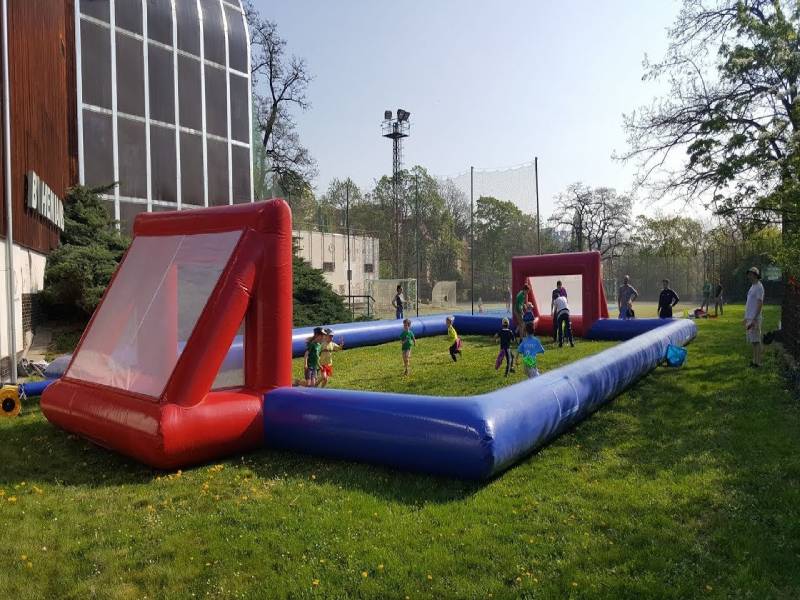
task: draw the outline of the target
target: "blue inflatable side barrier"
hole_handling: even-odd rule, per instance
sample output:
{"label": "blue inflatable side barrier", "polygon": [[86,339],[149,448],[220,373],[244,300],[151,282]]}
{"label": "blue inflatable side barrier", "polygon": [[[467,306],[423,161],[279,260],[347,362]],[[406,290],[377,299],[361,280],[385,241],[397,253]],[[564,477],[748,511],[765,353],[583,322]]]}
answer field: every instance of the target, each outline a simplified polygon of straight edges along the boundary
{"label": "blue inflatable side barrier", "polygon": [[[617,346],[523,382],[482,395],[469,397],[441,397],[328,389],[280,388],[265,394],[263,409],[266,446],[373,463],[455,477],[481,480],[494,476],[583,419],[663,361],[668,344],[684,345],[696,336],[696,325],[688,320],[647,320],[660,322],[653,329]],[[625,321],[625,328],[636,321]]]}
{"label": "blue inflatable side barrier", "polygon": [[[367,321],[323,326],[330,327],[334,332],[334,340],[337,344],[343,338],[345,348],[351,348],[381,344],[398,340],[403,329],[402,320],[395,319],[391,320]],[[454,314],[454,326],[460,335],[493,335],[501,329],[502,314],[492,316],[482,315],[464,315]],[[410,318],[412,331],[417,338],[446,334],[447,328],[445,322],[447,314]],[[293,329],[292,344],[292,357],[303,356],[306,348],[306,342],[313,332],[313,326]]]}
{"label": "blue inflatable side barrier", "polygon": [[597,320],[591,327],[584,337],[587,339],[597,341],[623,341],[631,339],[659,327],[665,326],[675,321],[675,319],[645,318],[643,319],[616,319],[611,318]]}
{"label": "blue inflatable side barrier", "polygon": [[43,380],[23,383],[19,385],[21,391],[28,397],[40,396],[49,385],[56,381],[56,379],[47,379]]}

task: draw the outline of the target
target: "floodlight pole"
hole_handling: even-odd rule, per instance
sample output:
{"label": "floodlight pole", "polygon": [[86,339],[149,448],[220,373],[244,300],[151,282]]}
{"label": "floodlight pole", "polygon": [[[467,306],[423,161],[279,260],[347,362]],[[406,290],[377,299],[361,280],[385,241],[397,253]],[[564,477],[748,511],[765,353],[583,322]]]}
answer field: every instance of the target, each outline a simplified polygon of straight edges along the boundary
{"label": "floodlight pole", "polygon": [[474,275],[474,216],[473,201],[474,187],[473,182],[474,172],[474,168],[472,165],[470,168],[470,252],[471,274],[471,290],[470,294],[471,298],[471,314],[474,314],[474,284],[475,280]]}
{"label": "floodlight pole", "polygon": [[541,239],[540,234],[541,224],[539,204],[539,194],[538,171],[538,157],[535,157],[534,161],[535,175],[535,183],[536,205],[537,229],[537,253],[541,256]]}
{"label": "floodlight pole", "polygon": [[354,309],[352,299],[351,286],[352,274],[351,263],[350,240],[349,210],[350,192],[350,183],[349,178],[345,184],[346,198],[346,226],[347,248],[347,274],[348,296],[348,301],[351,313],[351,318],[354,319]]}
{"label": "floodlight pole", "polygon": [[394,216],[393,232],[394,238],[394,265],[396,277],[401,277],[406,274],[401,263],[403,263],[401,218],[403,213],[399,187],[400,183],[400,173],[402,166],[402,139],[409,136],[410,130],[409,118],[411,113],[402,109],[398,109],[395,117],[390,110],[384,111],[384,120],[382,124],[382,135],[393,141],[393,169],[392,184]]}

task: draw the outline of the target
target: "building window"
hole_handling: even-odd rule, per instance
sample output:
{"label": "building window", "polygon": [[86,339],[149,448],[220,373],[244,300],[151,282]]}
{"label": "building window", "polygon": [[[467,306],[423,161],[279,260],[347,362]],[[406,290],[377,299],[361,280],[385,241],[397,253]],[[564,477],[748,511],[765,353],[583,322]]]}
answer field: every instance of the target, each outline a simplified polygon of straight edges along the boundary
{"label": "building window", "polygon": [[77,59],[80,78],[77,95],[80,183],[103,186],[118,180],[120,185],[103,196],[114,204],[114,219],[131,221],[137,212],[170,208],[175,209],[252,202],[251,162],[251,80],[249,76],[249,43],[244,11],[237,0],[80,0],[75,3],[78,14]]}
{"label": "building window", "polygon": [[365,263],[363,269],[364,273],[373,273],[374,271],[374,267],[372,263]]}
{"label": "building window", "polygon": [[323,262],[322,268],[323,272],[334,272],[335,270],[335,263],[333,262]]}

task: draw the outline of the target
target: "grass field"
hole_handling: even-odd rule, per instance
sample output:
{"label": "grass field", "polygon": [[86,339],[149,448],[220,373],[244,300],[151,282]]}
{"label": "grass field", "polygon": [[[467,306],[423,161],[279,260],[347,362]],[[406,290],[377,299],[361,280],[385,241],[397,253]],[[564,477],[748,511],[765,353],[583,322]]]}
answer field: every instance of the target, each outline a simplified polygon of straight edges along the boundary
{"label": "grass field", "polygon": [[[786,392],[771,351],[764,369],[750,370],[741,324],[742,307],[729,307],[724,319],[699,322],[699,336],[690,347],[687,365],[679,370],[658,369],[582,424],[496,479],[483,484],[429,477],[381,468],[266,450],[181,472],[158,473],[50,427],[32,402],[21,417],[0,423],[0,598],[260,598],[264,597],[309,598],[797,598],[800,594],[800,404]],[[399,343],[336,355],[336,384],[362,388],[459,394],[481,392],[507,383],[491,369],[496,347],[479,338],[466,338],[464,362],[449,365],[445,339],[422,339],[414,353],[411,377],[402,379]],[[574,351],[548,349],[541,363],[545,370],[602,346],[580,342]],[[769,307],[765,325],[775,327],[778,312]]]}

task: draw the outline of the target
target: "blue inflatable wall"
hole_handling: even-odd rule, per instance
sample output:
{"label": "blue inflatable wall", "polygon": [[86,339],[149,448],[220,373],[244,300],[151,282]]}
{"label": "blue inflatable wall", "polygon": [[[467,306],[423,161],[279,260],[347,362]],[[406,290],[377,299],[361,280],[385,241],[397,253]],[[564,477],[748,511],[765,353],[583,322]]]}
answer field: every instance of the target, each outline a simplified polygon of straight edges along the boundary
{"label": "blue inflatable wall", "polygon": [[602,340],[607,341],[625,341],[652,330],[652,329],[670,324],[674,319],[645,318],[647,319],[603,319],[596,321],[585,335],[586,339],[598,341]]}
{"label": "blue inflatable wall", "polygon": [[[369,321],[341,324],[325,325],[334,331],[334,340],[338,343],[343,337],[345,348],[351,348],[381,344],[398,340],[403,328],[402,320],[392,320]],[[493,335],[501,329],[503,315],[456,315],[454,315],[454,326],[460,335]],[[447,314],[410,318],[412,332],[419,338],[446,334],[447,329],[445,321]],[[292,346],[293,357],[303,356],[306,342],[313,332],[313,326],[293,329]]]}
{"label": "blue inflatable wall", "polygon": [[696,325],[688,320],[670,320],[661,323],[654,329],[612,348],[523,382],[484,395],[469,397],[439,397],[326,389],[280,388],[267,393],[264,398],[264,433],[267,446],[374,463],[444,475],[480,480],[494,476],[583,419],[662,361],[668,344],[684,345],[696,336]]}

